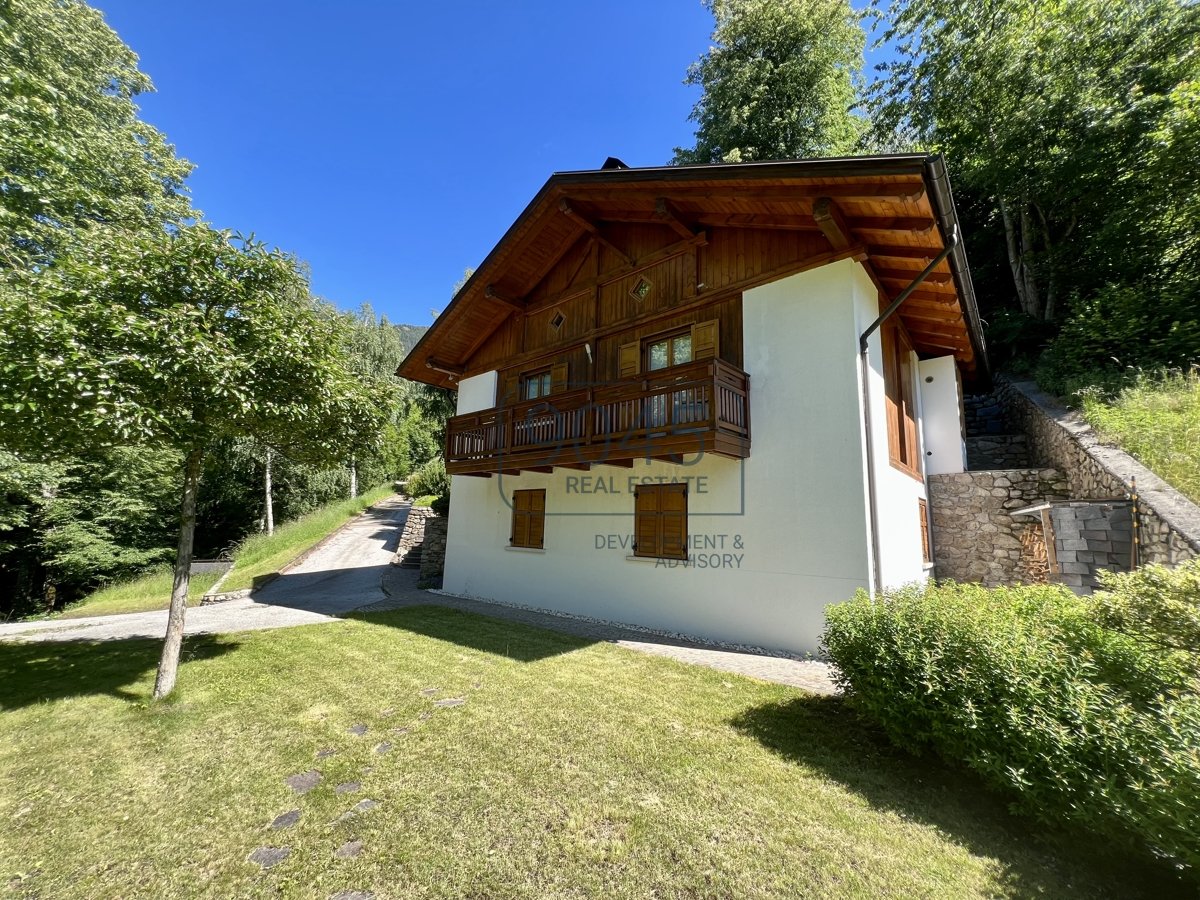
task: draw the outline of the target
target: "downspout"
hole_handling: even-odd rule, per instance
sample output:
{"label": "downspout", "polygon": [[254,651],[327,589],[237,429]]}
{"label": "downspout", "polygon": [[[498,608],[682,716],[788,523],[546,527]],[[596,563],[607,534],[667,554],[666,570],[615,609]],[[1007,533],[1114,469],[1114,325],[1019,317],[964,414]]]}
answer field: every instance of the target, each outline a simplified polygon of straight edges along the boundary
{"label": "downspout", "polygon": [[859,337],[860,375],[866,444],[869,531],[872,566],[871,596],[873,600],[882,590],[882,583],[879,548],[878,523],[876,511],[876,484],[869,379],[869,341],[872,335],[896,312],[905,301],[952,252],[960,239],[956,223],[951,228],[944,248],[891,303],[884,311]]}

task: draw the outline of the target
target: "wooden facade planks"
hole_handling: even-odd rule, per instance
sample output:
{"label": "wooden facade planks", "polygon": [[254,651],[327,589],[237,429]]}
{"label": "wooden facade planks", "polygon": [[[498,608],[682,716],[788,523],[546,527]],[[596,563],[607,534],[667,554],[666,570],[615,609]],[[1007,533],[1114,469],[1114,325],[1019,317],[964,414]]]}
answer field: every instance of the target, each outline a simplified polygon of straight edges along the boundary
{"label": "wooden facade planks", "polygon": [[[494,369],[516,368],[556,357],[568,358],[573,378],[603,379],[612,376],[622,332],[637,336],[684,320],[722,319],[721,358],[739,366],[742,360],[740,309],[740,291],[846,256],[864,261],[885,302],[900,292],[943,247],[931,194],[914,162],[903,174],[884,174],[901,165],[885,160],[862,159],[780,167],[767,164],[667,170],[628,170],[568,174],[552,178],[400,369],[401,375],[452,387],[457,377],[424,367],[431,357],[466,376]],[[948,260],[912,295],[902,311],[919,354],[954,353],[968,374],[975,366],[975,350],[955,275]],[[830,237],[831,208],[837,224]]]}

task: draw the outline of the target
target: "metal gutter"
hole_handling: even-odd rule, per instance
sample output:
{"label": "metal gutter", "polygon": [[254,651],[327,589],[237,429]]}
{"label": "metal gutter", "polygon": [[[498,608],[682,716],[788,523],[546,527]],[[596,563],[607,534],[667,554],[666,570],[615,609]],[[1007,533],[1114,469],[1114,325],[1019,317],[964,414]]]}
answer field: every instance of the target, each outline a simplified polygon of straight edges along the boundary
{"label": "metal gutter", "polygon": [[953,222],[942,250],[892,302],[859,337],[860,377],[866,448],[869,541],[872,574],[871,595],[873,599],[882,589],[882,579],[879,555],[879,528],[876,510],[877,495],[869,375],[869,339],[900,307],[911,294],[959,245],[957,222]]}

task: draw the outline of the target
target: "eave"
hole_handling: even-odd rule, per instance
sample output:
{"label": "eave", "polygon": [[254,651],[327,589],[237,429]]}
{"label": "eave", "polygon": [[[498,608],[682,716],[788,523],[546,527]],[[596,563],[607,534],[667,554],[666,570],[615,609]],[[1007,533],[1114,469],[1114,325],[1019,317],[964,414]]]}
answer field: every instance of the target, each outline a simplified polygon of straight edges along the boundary
{"label": "eave", "polygon": [[[396,371],[403,378],[454,388],[477,350],[510,316],[522,314],[523,299],[580,239],[604,241],[603,223],[649,222],[673,229],[679,239],[704,243],[704,229],[726,228],[785,229],[823,235],[834,253],[848,246],[863,248],[864,263],[886,301],[897,295],[945,245],[945,237],[958,223],[942,157],[912,154],[706,166],[608,169],[553,174]],[[918,352],[928,355],[954,354],[967,375],[986,380],[988,373],[986,347],[962,242],[900,312]],[[629,268],[635,268],[640,260],[629,259]]]}

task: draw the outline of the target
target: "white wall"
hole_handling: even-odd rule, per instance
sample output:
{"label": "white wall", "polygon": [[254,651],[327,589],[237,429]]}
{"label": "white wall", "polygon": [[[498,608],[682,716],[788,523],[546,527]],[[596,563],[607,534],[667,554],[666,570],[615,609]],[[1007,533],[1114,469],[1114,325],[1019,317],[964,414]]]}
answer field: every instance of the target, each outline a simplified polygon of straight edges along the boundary
{"label": "white wall", "polygon": [[[876,491],[876,517],[881,581],[885,588],[926,579],[930,568],[923,560],[918,499],[928,497],[924,481],[893,465],[890,461],[882,361],[881,328],[869,340],[869,373],[872,444]],[[856,265],[853,271],[855,329],[854,350],[857,351],[857,338],[879,315],[878,290],[862,267]],[[918,402],[918,423],[920,419],[920,396],[915,384],[913,393]],[[913,354],[913,373],[918,368]],[[924,460],[923,444],[918,455]]]}
{"label": "white wall", "polygon": [[966,471],[966,447],[964,439],[963,407],[959,371],[953,355],[921,361],[918,366],[921,408],[921,424],[925,453],[926,475],[960,473]]}
{"label": "white wall", "polygon": [[[746,292],[743,300],[745,367],[751,376],[752,451],[745,462],[708,456],[680,466],[641,461],[632,469],[597,466],[589,473],[559,469],[550,474],[454,478],[444,586],[450,592],[531,605],[724,640],[803,652],[816,650],[826,604],[845,600],[870,581],[857,353],[862,283],[875,290],[856,262],[843,261]],[[629,559],[634,506],[630,477],[689,481],[689,528],[693,561],[689,564]],[[545,552],[508,549],[511,491],[518,488],[546,488],[547,510]],[[459,412],[490,407],[495,393],[494,372],[461,383]],[[899,549],[886,571],[898,574],[909,559]],[[915,498],[906,523],[916,526]]]}

